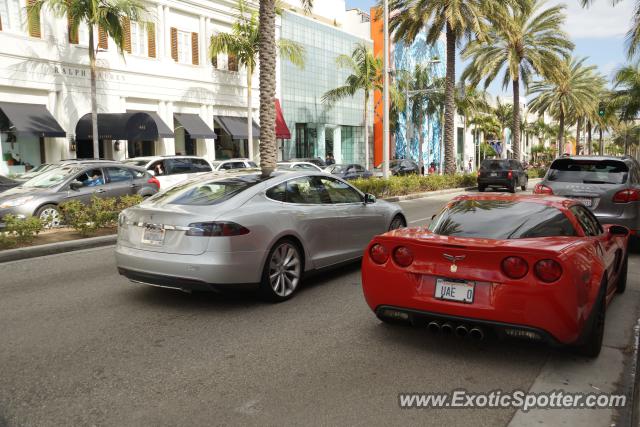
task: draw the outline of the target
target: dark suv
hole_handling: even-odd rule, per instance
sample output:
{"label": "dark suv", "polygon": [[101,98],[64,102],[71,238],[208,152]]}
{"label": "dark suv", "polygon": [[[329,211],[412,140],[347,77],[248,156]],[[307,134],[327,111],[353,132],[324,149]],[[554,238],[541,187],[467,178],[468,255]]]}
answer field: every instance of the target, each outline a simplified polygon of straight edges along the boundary
{"label": "dark suv", "polygon": [[485,159],[481,164],[477,179],[478,185],[478,189],[481,193],[488,187],[496,187],[507,188],[510,193],[515,193],[518,186],[524,191],[527,189],[528,181],[528,176],[520,161],[509,159]]}

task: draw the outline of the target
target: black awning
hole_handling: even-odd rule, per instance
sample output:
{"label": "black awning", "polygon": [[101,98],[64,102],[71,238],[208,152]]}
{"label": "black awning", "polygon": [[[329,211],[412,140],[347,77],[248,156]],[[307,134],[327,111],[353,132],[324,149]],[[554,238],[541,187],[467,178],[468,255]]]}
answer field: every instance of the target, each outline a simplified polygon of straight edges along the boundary
{"label": "black awning", "polygon": [[[98,114],[98,131],[99,139],[124,140],[138,141],[153,140],[160,138],[173,138],[174,135],[170,128],[161,120],[157,113],[153,112],[128,112],[126,113],[102,113]],[[81,140],[87,140],[92,139],[91,113],[88,113],[81,118],[76,127],[76,139]]]}
{"label": "black awning", "polygon": [[0,130],[5,131],[12,131],[18,136],[29,135],[41,137],[65,137],[66,133],[44,105],[4,102],[0,102]]}
{"label": "black awning", "polygon": [[214,139],[217,137],[214,131],[196,114],[192,114],[174,113],[174,118],[182,125],[192,138],[197,139]]}
{"label": "black awning", "polygon": [[[215,119],[226,132],[234,139],[239,140],[248,138],[247,118],[243,117],[221,116],[216,116]],[[256,139],[260,138],[260,127],[253,120],[253,138]]]}

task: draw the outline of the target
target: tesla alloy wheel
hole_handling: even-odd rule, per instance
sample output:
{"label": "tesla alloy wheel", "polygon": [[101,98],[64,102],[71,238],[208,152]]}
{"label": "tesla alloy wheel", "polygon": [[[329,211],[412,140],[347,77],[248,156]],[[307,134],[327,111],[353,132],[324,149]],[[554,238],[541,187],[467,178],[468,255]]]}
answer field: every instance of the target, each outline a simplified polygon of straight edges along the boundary
{"label": "tesla alloy wheel", "polygon": [[284,301],[292,297],[297,290],[301,280],[303,263],[300,249],[293,241],[285,239],[276,243],[269,253],[264,270],[261,286],[262,293],[269,301],[278,302]]}

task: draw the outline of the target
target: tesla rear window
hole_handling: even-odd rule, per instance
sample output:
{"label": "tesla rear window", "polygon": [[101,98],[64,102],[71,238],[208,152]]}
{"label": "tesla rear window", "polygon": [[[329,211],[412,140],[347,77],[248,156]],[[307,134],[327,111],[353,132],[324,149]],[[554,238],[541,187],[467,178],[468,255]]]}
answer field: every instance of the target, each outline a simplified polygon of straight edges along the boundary
{"label": "tesla rear window", "polygon": [[538,203],[495,200],[476,200],[468,199],[454,202],[446,207],[431,223],[429,230],[438,235],[480,238],[503,240],[510,239],[561,236],[575,236],[575,231],[569,220],[562,211],[553,207]]}
{"label": "tesla rear window", "polygon": [[622,184],[627,181],[629,170],[627,166],[624,162],[615,160],[587,160],[565,159],[558,159],[553,162],[548,173],[547,180],[554,182],[585,183],[590,184]]}

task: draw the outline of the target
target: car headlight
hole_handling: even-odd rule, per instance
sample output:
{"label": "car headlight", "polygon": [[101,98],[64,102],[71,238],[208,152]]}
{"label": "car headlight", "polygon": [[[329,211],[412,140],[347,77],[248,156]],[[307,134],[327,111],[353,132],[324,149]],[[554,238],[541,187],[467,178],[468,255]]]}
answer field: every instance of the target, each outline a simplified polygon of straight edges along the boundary
{"label": "car headlight", "polygon": [[35,197],[31,196],[24,196],[26,197],[21,197],[13,199],[10,199],[3,202],[0,202],[0,208],[8,208],[18,206],[26,203],[30,201]]}

